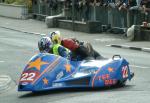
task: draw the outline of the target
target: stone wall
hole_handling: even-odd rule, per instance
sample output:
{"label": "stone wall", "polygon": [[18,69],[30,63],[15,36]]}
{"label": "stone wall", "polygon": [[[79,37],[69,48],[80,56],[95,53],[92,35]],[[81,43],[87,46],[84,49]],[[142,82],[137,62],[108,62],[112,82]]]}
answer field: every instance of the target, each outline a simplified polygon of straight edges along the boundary
{"label": "stone wall", "polygon": [[82,32],[91,33],[98,33],[102,32],[102,30],[101,23],[97,21],[93,21],[83,22],[75,21],[74,24],[74,26],[71,20],[58,20],[58,27],[60,28],[72,30],[75,29],[73,30]]}
{"label": "stone wall", "polygon": [[22,19],[26,19],[28,16],[28,8],[27,10],[26,6],[20,5],[12,5],[8,4],[0,3],[0,16],[10,17],[13,18]]}

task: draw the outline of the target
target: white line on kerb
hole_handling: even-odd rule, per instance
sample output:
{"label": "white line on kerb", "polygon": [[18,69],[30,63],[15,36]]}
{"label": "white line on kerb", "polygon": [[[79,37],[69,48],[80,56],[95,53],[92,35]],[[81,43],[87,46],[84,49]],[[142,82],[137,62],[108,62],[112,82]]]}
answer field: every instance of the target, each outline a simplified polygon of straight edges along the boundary
{"label": "white line on kerb", "polygon": [[148,68],[150,68],[150,67],[139,66],[135,65],[130,65],[128,66],[134,67],[147,69]]}
{"label": "white line on kerb", "polygon": [[105,45],[108,46],[112,46],[110,45]]}

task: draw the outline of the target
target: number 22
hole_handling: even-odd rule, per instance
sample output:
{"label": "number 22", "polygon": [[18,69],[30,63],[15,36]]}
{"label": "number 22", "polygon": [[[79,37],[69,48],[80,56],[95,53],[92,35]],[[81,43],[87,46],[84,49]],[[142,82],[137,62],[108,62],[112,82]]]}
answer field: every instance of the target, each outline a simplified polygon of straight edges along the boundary
{"label": "number 22", "polygon": [[23,73],[20,81],[33,81],[34,76],[35,78],[35,73]]}

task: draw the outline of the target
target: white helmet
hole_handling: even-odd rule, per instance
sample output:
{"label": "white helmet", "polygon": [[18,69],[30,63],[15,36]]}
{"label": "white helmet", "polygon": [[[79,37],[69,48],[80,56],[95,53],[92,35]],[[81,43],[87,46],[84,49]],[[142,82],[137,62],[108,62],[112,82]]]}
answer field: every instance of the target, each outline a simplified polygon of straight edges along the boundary
{"label": "white helmet", "polygon": [[52,49],[53,44],[50,38],[48,37],[42,37],[38,42],[38,47],[41,53],[42,52],[50,52],[51,47]]}

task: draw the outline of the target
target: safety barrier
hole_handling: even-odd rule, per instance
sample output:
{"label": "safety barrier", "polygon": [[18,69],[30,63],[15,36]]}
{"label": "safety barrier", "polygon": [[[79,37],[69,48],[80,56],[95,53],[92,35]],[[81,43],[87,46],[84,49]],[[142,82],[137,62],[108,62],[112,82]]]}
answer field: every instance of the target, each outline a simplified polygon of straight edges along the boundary
{"label": "safety barrier", "polygon": [[33,4],[32,9],[33,18],[41,19],[45,19],[46,16],[51,16],[60,14],[62,12],[62,8],[63,8],[62,2],[58,2],[57,5],[57,7],[53,7],[48,3],[43,3],[45,2],[41,3],[40,0],[34,0]]}
{"label": "safety barrier", "polygon": [[[44,4],[37,3],[37,5],[33,5],[33,14],[37,16],[45,18],[47,16],[57,15],[63,12],[63,8],[65,13],[65,19],[68,20],[72,20],[72,16],[73,12],[74,12],[74,20],[79,21],[85,21],[83,22],[90,21],[97,21],[101,22],[102,25],[110,25],[112,27],[126,28],[131,26],[132,25],[141,25],[143,21],[148,20],[146,21],[150,22],[150,14],[147,15],[138,10],[128,10],[122,9],[124,10],[118,10],[120,9],[113,7],[115,8],[110,7],[98,6],[90,6],[88,7],[84,6],[81,8],[77,8],[75,7],[74,11],[73,10],[72,12],[72,7],[66,8],[64,9],[63,4],[64,6],[63,2],[58,2],[57,4],[57,8],[49,8],[51,7],[47,4],[46,3]],[[147,18],[149,19],[146,19]]]}

